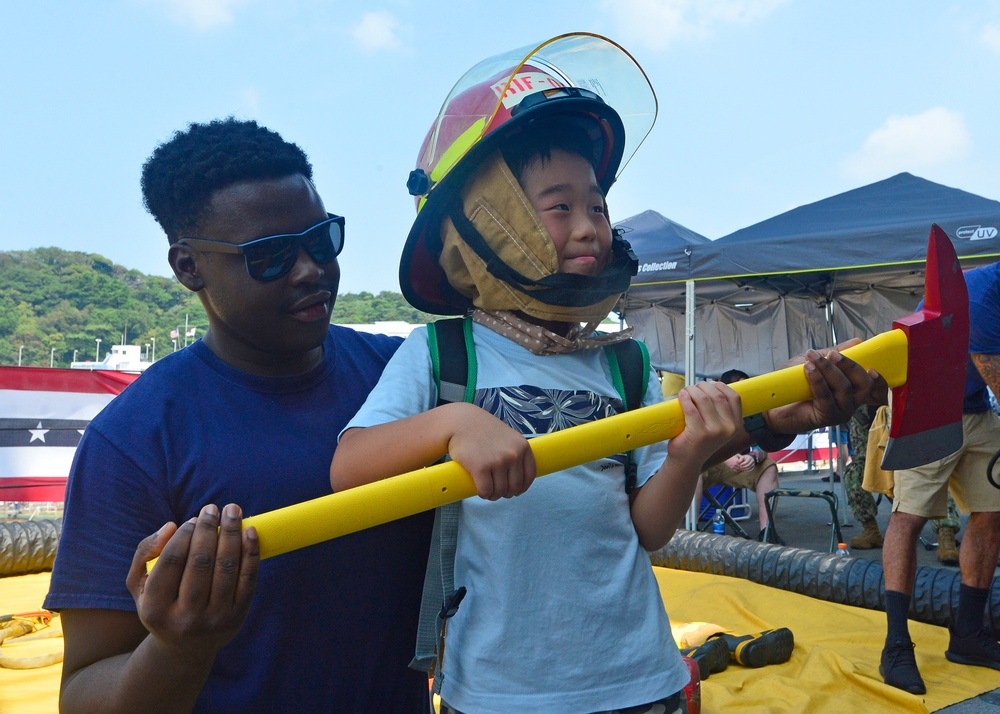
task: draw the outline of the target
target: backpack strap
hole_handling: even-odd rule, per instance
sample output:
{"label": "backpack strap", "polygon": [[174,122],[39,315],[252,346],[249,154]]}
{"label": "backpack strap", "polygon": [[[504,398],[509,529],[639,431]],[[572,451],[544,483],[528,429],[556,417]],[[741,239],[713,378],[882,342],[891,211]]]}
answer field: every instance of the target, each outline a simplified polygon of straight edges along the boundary
{"label": "backpack strap", "polygon": [[[435,517],[423,588],[417,635],[415,655],[409,666],[414,669],[427,672],[434,677],[434,691],[439,692],[444,676],[441,672],[444,638],[448,619],[453,616],[466,593],[466,587],[454,588],[454,566],[458,527],[458,503],[449,503],[435,509]],[[477,368],[471,318],[441,319],[427,325],[428,343],[434,379],[438,392],[437,406],[454,402],[473,402],[477,376]]]}
{"label": "backpack strap", "polygon": [[455,402],[473,402],[477,378],[477,367],[472,332],[472,318],[451,318],[427,324],[429,348],[433,369],[434,380],[438,390],[438,406]]}
{"label": "backpack strap", "polygon": [[[610,344],[604,347],[615,388],[622,400],[626,411],[639,408],[646,393],[650,366],[648,350],[642,341],[634,339]],[[633,450],[625,453],[626,493],[630,494],[636,489],[637,471]]]}

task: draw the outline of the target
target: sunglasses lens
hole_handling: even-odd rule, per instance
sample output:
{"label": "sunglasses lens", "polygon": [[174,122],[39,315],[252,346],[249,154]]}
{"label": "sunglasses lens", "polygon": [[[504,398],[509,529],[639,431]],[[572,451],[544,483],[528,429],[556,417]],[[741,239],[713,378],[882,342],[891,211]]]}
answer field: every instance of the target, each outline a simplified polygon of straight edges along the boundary
{"label": "sunglasses lens", "polygon": [[244,246],[244,251],[248,273],[256,280],[265,281],[278,279],[288,273],[294,266],[300,245],[316,263],[326,263],[335,259],[343,248],[343,232],[340,219],[323,222],[301,235],[277,236],[252,241]]}
{"label": "sunglasses lens", "polygon": [[343,244],[341,228],[337,222],[332,221],[324,225],[318,226],[303,237],[302,245],[313,260],[319,263],[330,262],[339,254]]}
{"label": "sunglasses lens", "polygon": [[245,254],[247,269],[252,278],[263,281],[274,280],[287,273],[293,266],[296,258],[297,248],[297,241],[292,237],[281,236],[259,242],[247,247]]}

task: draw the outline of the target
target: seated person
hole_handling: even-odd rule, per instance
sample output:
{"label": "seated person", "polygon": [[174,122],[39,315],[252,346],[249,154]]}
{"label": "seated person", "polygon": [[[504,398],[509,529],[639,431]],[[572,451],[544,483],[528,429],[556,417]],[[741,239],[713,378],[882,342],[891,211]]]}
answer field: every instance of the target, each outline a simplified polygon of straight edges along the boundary
{"label": "seated person", "polygon": [[[702,473],[696,488],[695,501],[700,507],[703,488],[721,485],[737,488],[748,488],[754,491],[756,496],[760,529],[757,540],[763,540],[764,532],[768,522],[765,500],[765,496],[769,491],[778,488],[778,471],[776,462],[769,458],[767,453],[753,447],[731,457]],[[723,383],[730,384],[749,378],[746,373],[736,369],[732,369],[723,373],[720,378]]]}

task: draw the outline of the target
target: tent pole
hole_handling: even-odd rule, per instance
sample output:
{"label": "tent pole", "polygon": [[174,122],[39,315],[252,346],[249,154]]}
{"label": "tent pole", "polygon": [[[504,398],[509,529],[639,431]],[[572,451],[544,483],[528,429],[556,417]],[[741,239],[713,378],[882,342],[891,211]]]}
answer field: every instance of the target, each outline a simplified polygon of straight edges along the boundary
{"label": "tent pole", "polygon": [[[692,385],[696,382],[695,361],[695,284],[692,279],[685,282],[685,385]],[[697,530],[697,521],[700,504],[692,500],[685,519],[685,527],[690,530]]]}
{"label": "tent pole", "polygon": [[[836,462],[838,466],[838,472],[841,476],[840,488],[838,489],[831,472],[831,488],[841,491],[838,496],[841,525],[850,528],[853,524],[848,520],[847,495],[845,478],[846,466],[841,450],[841,439],[842,425],[835,425],[830,432],[835,442],[836,454]],[[834,307],[832,298],[828,298],[825,309],[825,316],[827,327],[828,345],[838,345],[836,331],[833,324],[833,311]],[[831,458],[831,468],[833,462]]]}

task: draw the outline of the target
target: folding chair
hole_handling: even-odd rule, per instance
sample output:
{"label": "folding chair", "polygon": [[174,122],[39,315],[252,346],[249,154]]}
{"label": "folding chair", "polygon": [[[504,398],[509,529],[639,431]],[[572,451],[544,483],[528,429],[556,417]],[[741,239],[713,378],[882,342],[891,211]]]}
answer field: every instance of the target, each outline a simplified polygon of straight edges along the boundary
{"label": "folding chair", "polygon": [[[707,531],[712,525],[711,519],[706,519],[702,524],[702,520],[711,508],[722,513],[723,519],[733,534],[750,540],[749,535],[731,514],[730,509],[743,508],[750,509],[746,504],[735,503],[736,500],[745,489],[733,487],[714,486],[703,489],[703,497],[709,502],[699,513],[698,520],[696,526],[699,531]],[[726,487],[731,491],[720,500],[719,493],[725,493]]]}
{"label": "folding chair", "polygon": [[765,496],[765,505],[768,518],[768,522],[765,528],[763,540],[768,543],[779,543],[779,539],[775,519],[777,502],[780,496],[818,498],[824,500],[829,506],[831,513],[831,527],[829,552],[835,552],[839,543],[844,542],[837,511],[838,503],[836,494],[832,491],[823,491],[784,489],[779,488],[768,492]]}

